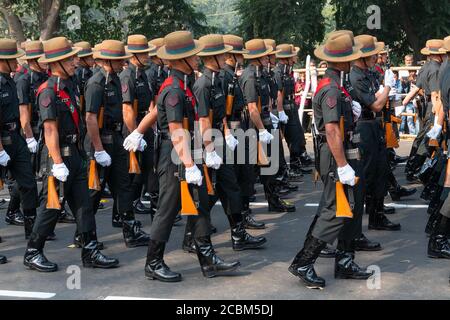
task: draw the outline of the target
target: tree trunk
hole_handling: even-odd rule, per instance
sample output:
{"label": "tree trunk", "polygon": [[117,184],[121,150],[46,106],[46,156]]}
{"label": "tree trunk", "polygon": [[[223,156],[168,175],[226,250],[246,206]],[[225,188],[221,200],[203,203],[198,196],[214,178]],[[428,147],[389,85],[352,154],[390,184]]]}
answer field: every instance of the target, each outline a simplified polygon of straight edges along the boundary
{"label": "tree trunk", "polygon": [[58,21],[59,15],[62,5],[62,0],[41,0],[41,35],[40,39],[43,41],[52,38],[58,26]]}
{"label": "tree trunk", "polygon": [[7,0],[5,0],[1,2],[0,12],[3,14],[8,26],[11,37],[15,39],[19,43],[24,42],[26,39],[24,33],[22,24],[18,16],[13,13],[12,10],[11,5],[12,7],[11,1]]}
{"label": "tree trunk", "polygon": [[399,22],[403,25],[407,38],[409,44],[413,50],[415,56],[415,60],[418,61],[420,57],[421,44],[414,27],[413,23],[411,22],[410,15],[408,12],[408,6],[405,0],[399,0],[399,9],[400,17]]}

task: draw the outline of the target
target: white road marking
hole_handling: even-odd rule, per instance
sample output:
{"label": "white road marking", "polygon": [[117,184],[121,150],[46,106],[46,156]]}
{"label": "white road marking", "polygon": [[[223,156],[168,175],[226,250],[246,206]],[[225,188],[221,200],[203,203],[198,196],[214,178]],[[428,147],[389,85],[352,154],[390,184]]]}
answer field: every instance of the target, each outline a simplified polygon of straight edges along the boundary
{"label": "white road marking", "polygon": [[[250,206],[268,206],[268,203],[266,202],[252,202],[251,201]],[[146,205],[150,205],[150,202],[148,201],[141,201],[142,203]],[[221,206],[221,202],[219,201],[214,205],[217,206]]]}
{"label": "white road marking", "polygon": [[152,298],[147,298],[137,297],[119,296],[108,296],[103,299],[105,300],[172,300],[174,299],[170,299]]}
{"label": "white road marking", "polygon": [[[389,204],[384,204],[388,207],[390,207],[400,209],[424,209],[428,208],[428,205],[413,205],[403,204],[391,203],[387,203]],[[320,205],[317,203],[307,203],[306,202],[305,207],[317,207]]]}
{"label": "white road marking", "polygon": [[36,292],[18,291],[0,290],[0,296],[8,297],[23,298],[45,299],[48,299],[53,297],[57,294],[56,293]]}

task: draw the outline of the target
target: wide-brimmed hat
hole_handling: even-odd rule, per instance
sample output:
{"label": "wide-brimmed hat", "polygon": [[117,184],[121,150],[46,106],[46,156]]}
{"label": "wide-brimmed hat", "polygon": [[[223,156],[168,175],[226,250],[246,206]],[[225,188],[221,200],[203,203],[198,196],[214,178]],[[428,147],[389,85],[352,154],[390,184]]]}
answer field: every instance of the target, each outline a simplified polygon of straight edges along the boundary
{"label": "wide-brimmed hat", "polygon": [[229,52],[233,50],[233,47],[229,45],[225,45],[223,38],[223,36],[218,34],[210,34],[208,35],[202,36],[199,40],[203,47],[202,51],[197,54],[197,56],[204,57],[210,56],[214,56],[222,54]]}
{"label": "wide-brimmed hat", "polygon": [[149,43],[145,35],[130,35],[128,38],[127,45],[125,48],[127,52],[132,53],[147,53],[155,49],[154,45],[149,45]]}
{"label": "wide-brimmed hat", "polygon": [[383,50],[385,46],[384,42],[378,42],[376,38],[370,35],[359,35],[354,38],[354,40],[356,44],[361,46],[362,58],[369,57],[375,55],[379,53]]}
{"label": "wide-brimmed hat", "polygon": [[203,49],[203,45],[197,40],[193,39],[192,33],[188,31],[175,31],[165,36],[164,41],[164,46],[160,47],[157,52],[157,56],[162,59],[169,60],[177,60],[187,58],[198,54]]}
{"label": "wide-brimmed hat", "polygon": [[328,35],[328,39],[333,38],[339,36],[343,34],[346,34],[350,36],[353,42],[353,46],[354,44],[354,39],[355,37],[353,31],[349,30],[337,30],[332,32]]}
{"label": "wide-brimmed hat", "polygon": [[248,51],[244,49],[244,42],[243,38],[235,35],[231,35],[229,34],[223,36],[224,42],[225,44],[233,47],[233,49],[228,53],[237,54],[243,54],[248,53]]}
{"label": "wide-brimmed hat", "polygon": [[273,49],[273,51],[268,55],[275,55],[280,52],[277,48],[276,41],[273,39],[264,39],[265,44]]}
{"label": "wide-brimmed hat", "polygon": [[346,34],[342,34],[331,37],[326,41],[325,45],[319,46],[314,52],[315,56],[319,59],[329,62],[350,62],[356,60],[360,58],[362,54],[360,50],[362,46],[358,45],[354,45],[350,35]]}
{"label": "wide-brimmed hat", "polygon": [[280,46],[279,44],[276,48],[278,52],[276,55],[277,58],[281,59],[286,58],[290,58],[298,55],[297,54],[297,53],[294,46],[290,44],[281,44]]}
{"label": "wide-brimmed hat", "polygon": [[450,36],[447,36],[444,40],[443,50],[444,48],[447,52],[448,54],[450,51]]}
{"label": "wide-brimmed hat", "polygon": [[60,61],[73,56],[83,49],[76,47],[72,47],[70,43],[67,38],[63,37],[57,37],[43,42],[44,54],[38,61],[42,63],[50,63]]}
{"label": "wide-brimmed hat", "polygon": [[262,39],[252,39],[254,40],[247,41],[245,44],[245,48],[247,51],[247,53],[243,54],[244,58],[245,59],[249,60],[253,59],[257,59],[268,55],[274,50],[273,47],[266,45],[265,41]]}
{"label": "wide-brimmed hat", "polygon": [[150,57],[157,56],[157,50],[164,45],[164,38],[157,38],[150,41],[148,42],[149,46],[153,46],[154,47],[150,52],[149,50],[149,55]]}
{"label": "wide-brimmed hat", "polygon": [[25,54],[23,50],[17,48],[17,44],[15,40],[11,39],[0,39],[0,59],[7,59],[7,60],[20,58],[21,57]]}
{"label": "wide-brimmed hat", "polygon": [[88,56],[92,56],[94,52],[93,51],[89,42],[83,41],[82,42],[78,42],[73,45],[76,47],[82,48],[80,52],[78,52],[78,56],[79,58],[83,58]]}
{"label": "wide-brimmed hat", "polygon": [[444,44],[444,41],[439,39],[431,39],[433,40],[428,40],[426,43],[426,47],[421,50],[421,54],[426,56],[431,55],[439,55],[446,54],[447,50],[443,48]]}
{"label": "wide-brimmed hat", "polygon": [[115,40],[104,40],[98,48],[99,50],[94,52],[93,56],[95,59],[110,60],[125,60],[131,58],[132,56],[131,54],[127,54],[125,50],[125,46],[123,42]]}
{"label": "wide-brimmed hat", "polygon": [[25,56],[21,57],[21,59],[25,60],[29,60],[38,59],[44,55],[43,43],[40,41],[30,41],[26,43],[25,48]]}

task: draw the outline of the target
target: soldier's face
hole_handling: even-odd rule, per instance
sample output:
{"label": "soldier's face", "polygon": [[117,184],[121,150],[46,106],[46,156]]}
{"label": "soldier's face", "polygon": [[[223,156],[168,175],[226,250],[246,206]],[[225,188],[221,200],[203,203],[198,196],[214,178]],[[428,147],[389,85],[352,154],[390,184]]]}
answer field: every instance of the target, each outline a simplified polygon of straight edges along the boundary
{"label": "soldier's face", "polygon": [[191,67],[196,71],[198,71],[199,64],[200,62],[200,58],[196,56],[192,56],[186,59]]}
{"label": "soldier's face", "polygon": [[124,66],[125,60],[112,60],[111,62],[112,68],[115,73],[118,73],[122,71]]}
{"label": "soldier's face", "polygon": [[92,56],[87,56],[89,57],[84,57],[83,59],[84,63],[90,67],[94,66],[95,62]]}
{"label": "soldier's face", "polygon": [[74,57],[73,56],[63,60],[58,63],[52,63],[52,72],[56,71],[61,75],[65,75],[70,77],[74,75],[76,66]]}
{"label": "soldier's face", "polygon": [[267,67],[269,63],[270,60],[269,56],[265,56],[259,59],[259,60],[261,63],[263,67]]}
{"label": "soldier's face", "polygon": [[[18,63],[16,59],[13,59],[9,60],[0,60],[0,71],[6,73],[14,72],[17,69]],[[8,63],[9,61],[9,65],[8,67]]]}
{"label": "soldier's face", "polygon": [[140,63],[141,64],[145,66],[146,65],[147,65],[149,60],[148,53],[140,53],[135,55],[138,60]]}
{"label": "soldier's face", "polygon": [[374,67],[377,61],[378,56],[376,55],[375,55],[365,58],[366,63],[369,68],[370,68]]}
{"label": "soldier's face", "polygon": [[271,55],[270,54],[269,59],[271,65],[275,65],[276,63],[276,55]]}
{"label": "soldier's face", "polygon": [[216,56],[217,60],[219,64],[220,69],[222,69],[225,65],[225,55],[223,54]]}

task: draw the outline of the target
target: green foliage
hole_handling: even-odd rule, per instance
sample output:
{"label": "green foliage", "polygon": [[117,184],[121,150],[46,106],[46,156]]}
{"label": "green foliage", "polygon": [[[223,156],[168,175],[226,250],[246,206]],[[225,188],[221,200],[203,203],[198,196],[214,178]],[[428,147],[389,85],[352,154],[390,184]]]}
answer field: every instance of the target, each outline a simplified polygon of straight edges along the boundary
{"label": "green foliage", "polygon": [[235,9],[235,6],[238,0],[189,0],[196,8],[198,10],[205,14],[207,21],[207,25],[216,29],[216,31],[222,34],[228,34],[232,33],[236,31],[236,27],[240,22],[240,18]]}

